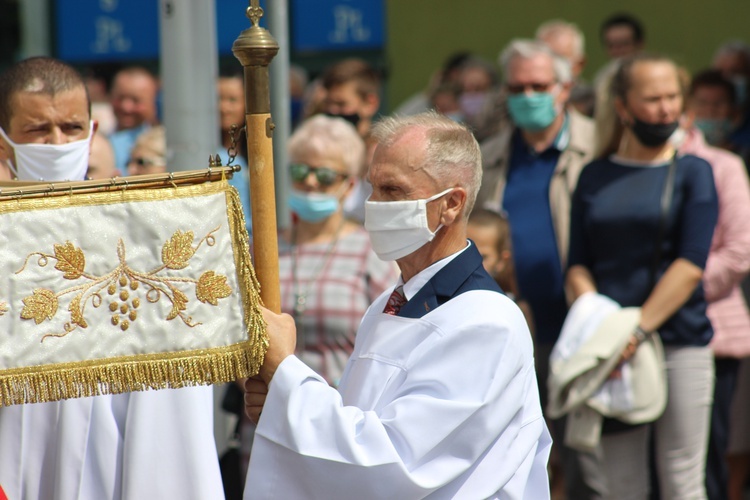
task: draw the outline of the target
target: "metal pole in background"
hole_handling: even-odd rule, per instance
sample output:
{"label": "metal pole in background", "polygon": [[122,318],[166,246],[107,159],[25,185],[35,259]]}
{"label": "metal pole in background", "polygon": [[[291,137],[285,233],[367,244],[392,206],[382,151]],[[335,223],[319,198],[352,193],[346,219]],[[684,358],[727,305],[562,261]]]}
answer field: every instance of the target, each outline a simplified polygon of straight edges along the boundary
{"label": "metal pole in background", "polygon": [[253,229],[255,271],[261,288],[260,293],[265,306],[276,313],[281,312],[280,295],[276,208],[274,178],[273,137],[275,126],[271,117],[269,65],[279,49],[278,44],[266,29],[259,27],[259,21],[263,14],[263,10],[258,4],[258,0],[252,0],[245,12],[253,25],[241,33],[235,41],[232,48],[233,53],[243,66],[244,72],[248,156],[251,196],[251,210]]}
{"label": "metal pole in background", "polygon": [[[218,46],[216,30],[216,12],[214,0],[159,0],[160,47],[160,68],[162,88],[163,117],[167,141],[167,163],[169,171],[196,170],[208,167],[209,156],[219,152],[220,138],[216,84],[218,75]],[[222,454],[228,447],[228,439],[235,424],[220,408],[225,389],[214,390],[214,436],[218,455]]]}
{"label": "metal pole in background", "polygon": [[169,171],[190,170],[208,167],[208,158],[219,150],[220,136],[218,120],[216,83],[218,76],[218,47],[216,31],[216,12],[214,0],[160,0],[160,28],[161,38],[160,62],[162,82],[163,110],[167,141]]}
{"label": "metal pole in background", "polygon": [[24,0],[19,2],[20,31],[21,35],[20,52],[21,59],[25,59],[33,56],[51,56],[50,24],[50,2],[47,0]]}
{"label": "metal pole in background", "polygon": [[273,147],[276,179],[275,188],[277,207],[277,223],[280,228],[287,228],[290,223],[290,212],[287,202],[290,183],[288,167],[287,141],[291,133],[291,116],[289,76],[290,57],[289,44],[289,23],[288,0],[267,0],[269,30],[273,32],[279,46],[279,52],[270,65],[271,105],[271,113],[274,118],[275,125]]}

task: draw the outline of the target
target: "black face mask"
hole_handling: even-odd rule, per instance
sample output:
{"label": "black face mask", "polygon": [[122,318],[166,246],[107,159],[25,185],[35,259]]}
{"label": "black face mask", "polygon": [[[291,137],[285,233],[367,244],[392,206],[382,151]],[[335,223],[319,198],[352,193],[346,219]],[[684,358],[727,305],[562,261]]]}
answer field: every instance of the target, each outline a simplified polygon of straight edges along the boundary
{"label": "black face mask", "polygon": [[361,119],[360,115],[356,113],[352,114],[344,114],[324,113],[328,116],[335,118],[339,118],[343,119],[351,124],[357,129],[358,124]]}
{"label": "black face mask", "polygon": [[664,124],[655,124],[644,122],[634,117],[634,121],[631,127],[631,129],[640,142],[645,146],[650,147],[656,147],[664,145],[679,126],[678,121]]}

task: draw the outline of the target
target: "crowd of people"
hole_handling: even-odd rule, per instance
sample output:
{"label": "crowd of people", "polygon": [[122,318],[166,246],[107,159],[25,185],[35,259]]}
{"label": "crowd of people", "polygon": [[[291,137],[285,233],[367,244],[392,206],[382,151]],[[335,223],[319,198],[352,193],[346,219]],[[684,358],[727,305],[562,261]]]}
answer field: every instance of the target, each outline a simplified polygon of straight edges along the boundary
{"label": "crowd of people", "polygon": [[[585,80],[586,40],[577,25],[563,20],[544,21],[530,38],[512,40],[499,51],[497,66],[467,51],[451,55],[431,78],[428,87],[400,104],[389,118],[381,111],[382,75],[366,61],[352,58],[335,62],[310,81],[303,68],[293,67],[290,85],[294,131],[288,142],[291,225],[279,237],[282,316],[265,311],[271,346],[259,376],[227,387],[226,409],[237,414],[238,461],[221,463],[226,498],[298,498],[379,498],[680,499],[743,500],[750,474],[750,313],[742,287],[750,272],[750,94],[750,45],[734,40],[719,47],[704,69],[692,73],[648,45],[644,25],[630,14],[616,14],[602,22],[598,38],[611,60]],[[157,113],[158,79],[143,67],[127,67],[116,74],[107,93],[86,79],[91,118],[61,142],[90,141],[90,158],[84,171],[64,170],[76,179],[165,172],[169,162],[165,133]],[[38,103],[19,81],[6,82],[7,97],[0,96],[0,161],[5,179],[48,180],[42,166],[23,168],[24,143],[42,142],[42,134],[19,130],[19,102],[73,112],[53,99]],[[243,166],[234,179],[250,226],[246,146],[240,131],[245,113],[242,75],[223,72],[217,83],[222,162]],[[68,82],[59,92],[80,91],[78,79],[61,70]],[[113,491],[119,483],[95,482],[94,491]],[[18,481],[41,481],[46,468]],[[644,373],[658,375],[640,385]],[[11,482],[0,473],[0,487]]]}

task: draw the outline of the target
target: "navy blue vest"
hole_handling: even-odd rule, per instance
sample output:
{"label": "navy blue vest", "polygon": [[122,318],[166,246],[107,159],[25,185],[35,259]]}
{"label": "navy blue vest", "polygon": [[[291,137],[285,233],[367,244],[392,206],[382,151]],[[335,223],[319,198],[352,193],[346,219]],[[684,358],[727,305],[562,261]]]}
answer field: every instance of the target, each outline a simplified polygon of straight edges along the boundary
{"label": "navy blue vest", "polygon": [[412,318],[419,318],[460,294],[473,290],[485,290],[503,293],[501,289],[495,281],[485,270],[482,264],[482,258],[473,242],[470,246],[442,269],[430,280],[402,307],[397,316]]}

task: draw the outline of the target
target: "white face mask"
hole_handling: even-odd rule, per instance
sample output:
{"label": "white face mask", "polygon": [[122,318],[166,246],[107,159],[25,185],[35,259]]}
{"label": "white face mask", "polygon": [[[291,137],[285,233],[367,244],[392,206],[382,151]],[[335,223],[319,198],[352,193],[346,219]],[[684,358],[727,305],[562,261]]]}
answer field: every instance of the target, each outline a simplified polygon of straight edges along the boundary
{"label": "white face mask", "polygon": [[9,166],[18,180],[25,181],[73,181],[84,180],[88,167],[91,136],[93,132],[93,121],[91,121],[87,138],[64,144],[40,144],[36,143],[24,144],[15,144],[0,126],[0,134],[10,145],[14,150],[15,162],[9,162]]}
{"label": "white face mask", "polygon": [[438,226],[434,232],[430,231],[427,218],[427,203],[439,198],[455,189],[450,188],[427,199],[384,202],[378,202],[367,200],[365,204],[365,227],[369,234],[373,249],[380,259],[386,261],[397,260],[409,255],[431,241],[443,225]]}

